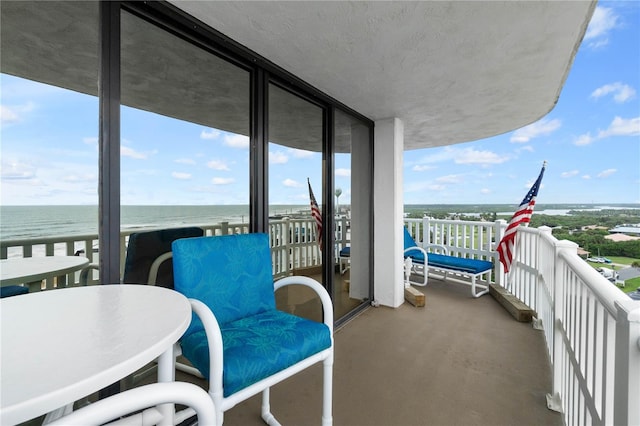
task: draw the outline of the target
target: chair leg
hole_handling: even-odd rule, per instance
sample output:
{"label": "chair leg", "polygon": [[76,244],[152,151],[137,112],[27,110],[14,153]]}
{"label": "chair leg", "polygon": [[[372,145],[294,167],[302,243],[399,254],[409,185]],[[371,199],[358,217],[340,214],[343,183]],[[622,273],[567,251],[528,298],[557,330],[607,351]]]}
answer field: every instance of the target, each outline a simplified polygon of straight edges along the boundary
{"label": "chair leg", "polygon": [[322,425],[325,426],[332,426],[332,394],[333,376],[333,351],[323,362],[323,371],[324,375],[323,382],[323,402]]}
{"label": "chair leg", "polygon": [[210,388],[209,392],[208,392],[213,401],[214,406],[216,415],[216,426],[222,426],[224,418],[224,412],[222,408],[223,406],[223,393],[221,389],[219,393],[212,392]]}
{"label": "chair leg", "polygon": [[274,426],[281,426],[280,424],[270,411],[270,388],[266,388],[262,393],[262,401],[261,416],[263,420],[267,425]]}

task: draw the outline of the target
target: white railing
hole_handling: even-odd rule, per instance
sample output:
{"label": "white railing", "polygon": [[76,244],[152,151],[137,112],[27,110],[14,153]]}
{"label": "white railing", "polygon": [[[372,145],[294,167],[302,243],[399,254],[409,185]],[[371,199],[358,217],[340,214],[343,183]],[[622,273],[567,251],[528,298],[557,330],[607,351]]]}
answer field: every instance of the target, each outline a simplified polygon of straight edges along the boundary
{"label": "white railing", "polygon": [[[278,277],[290,275],[294,269],[321,265],[322,261],[316,238],[315,222],[309,216],[309,219],[286,219],[270,221],[269,235],[271,240],[274,269],[274,275]],[[98,234],[93,234],[84,235],[49,237],[26,239],[6,240],[0,241],[0,258],[64,255],[80,255],[89,258],[91,263],[98,264]],[[202,228],[207,236],[217,235],[240,234],[249,232],[249,223],[236,223],[222,222],[217,224],[195,224],[189,226],[197,226]],[[57,288],[57,282],[64,282],[68,285],[78,285],[80,273],[76,272],[62,277],[50,277],[43,281],[42,290]],[[151,227],[123,230],[120,235],[120,261],[122,277],[125,261],[126,251],[129,235],[135,232],[148,231],[155,229]],[[89,277],[88,284],[95,284],[99,282],[99,275],[96,269]]]}
{"label": "white railing", "polygon": [[505,275],[493,251],[496,241],[501,240],[506,224],[503,220],[493,223],[424,219],[405,219],[405,224],[412,235],[424,243],[444,244],[456,256],[490,259],[494,261],[494,280],[537,312],[535,325],[543,330],[553,373],[553,388],[548,398],[548,407],[563,412],[564,424],[571,425],[640,425],[640,302],[631,299],[597,272],[577,255],[577,245],[569,241],[558,241],[547,227],[535,228],[520,228],[517,235],[515,254],[510,274]]}
{"label": "white railing", "polygon": [[[425,247],[429,244],[436,244],[446,246],[449,255],[458,257],[487,260],[497,264],[497,259],[494,249],[496,242],[500,240],[506,228],[506,222],[502,220],[494,222],[448,220],[440,220],[427,217],[421,219],[404,219],[404,224],[417,243]],[[492,282],[502,283],[505,278],[500,269],[494,269]],[[479,279],[477,283],[490,284],[483,279]]]}
{"label": "white railing", "polygon": [[[450,255],[494,261],[493,281],[508,290],[537,312],[536,324],[543,329],[553,373],[553,388],[550,394],[549,405],[562,411],[565,424],[640,424],[640,303],[632,300],[577,256],[576,244],[568,241],[558,241],[548,228],[521,228],[518,232],[515,255],[511,272],[505,276],[493,250],[506,228],[505,221],[485,222],[424,219],[405,219],[405,225],[420,244],[436,243],[448,246]],[[271,241],[275,275],[282,276],[292,273],[294,269],[318,266],[322,261],[316,238],[315,222],[310,218],[271,221],[269,231]],[[72,255],[79,250],[95,255],[93,249],[97,243],[97,235],[72,236],[8,241],[0,241],[0,257],[65,254]],[[247,233],[249,225],[224,223],[201,226],[207,235],[222,235],[234,233]],[[336,221],[335,259],[340,249],[349,244],[347,218]],[[121,253],[123,266],[126,243],[130,234],[139,230],[130,230],[121,234]],[[68,282],[77,283],[77,273],[66,278]]]}

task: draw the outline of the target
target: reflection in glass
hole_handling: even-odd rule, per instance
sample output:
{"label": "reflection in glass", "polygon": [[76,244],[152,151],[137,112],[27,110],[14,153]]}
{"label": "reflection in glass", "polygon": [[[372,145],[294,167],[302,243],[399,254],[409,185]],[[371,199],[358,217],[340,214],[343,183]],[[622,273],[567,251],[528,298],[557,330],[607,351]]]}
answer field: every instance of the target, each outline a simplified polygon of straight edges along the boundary
{"label": "reflection in glass", "polygon": [[[0,64],[1,105],[2,175],[0,238],[2,242],[1,258],[75,255],[87,257],[97,263],[98,201],[98,127],[99,107],[97,95],[98,69],[98,2],[38,2],[22,1],[18,2],[3,2],[0,18],[2,60]],[[65,276],[49,277],[43,281],[41,289],[77,284],[80,278],[78,271]]]}
{"label": "reflection in glass", "polygon": [[250,73],[225,60],[124,11],[121,24],[122,38],[121,178],[122,230],[124,236],[141,230],[176,228],[195,226],[203,228],[208,236],[249,231],[249,169],[250,81]]}
{"label": "reflection in glass", "polygon": [[371,161],[370,128],[359,120],[339,110],[336,110],[334,131],[335,139],[335,155],[334,168],[336,213],[335,218],[335,256],[338,261],[338,277],[333,288],[333,297],[336,317],[339,318],[369,299],[371,282],[370,268],[371,250]]}
{"label": "reflection in glass", "polygon": [[[323,109],[273,84],[269,84],[269,121],[268,125],[269,143],[269,230],[273,252],[275,276],[300,275],[309,276],[323,283],[322,270],[323,261],[316,223],[311,214],[310,193],[309,185],[322,212],[325,212],[322,204],[323,182],[322,142],[323,138]],[[320,312],[320,304],[312,291],[300,286],[289,286],[277,292],[278,308],[317,319]]]}

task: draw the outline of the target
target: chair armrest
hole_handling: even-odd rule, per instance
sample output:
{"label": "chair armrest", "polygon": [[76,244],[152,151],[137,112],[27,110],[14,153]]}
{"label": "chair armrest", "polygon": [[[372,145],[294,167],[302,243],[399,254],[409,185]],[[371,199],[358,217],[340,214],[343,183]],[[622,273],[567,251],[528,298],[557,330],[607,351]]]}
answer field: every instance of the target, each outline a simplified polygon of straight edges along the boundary
{"label": "chair armrest", "polygon": [[82,286],[86,286],[88,285],[88,281],[89,273],[91,270],[99,270],[99,264],[94,263],[90,263],[81,270],[79,277],[79,284]]}
{"label": "chair armrest", "polygon": [[[215,410],[213,402],[204,390],[193,384],[180,382],[171,382],[167,383],[156,383],[143,386],[120,393],[91,404],[57,420],[49,424],[56,425],[73,425],[102,424],[119,417],[149,407],[166,403],[178,403],[194,408],[198,416],[198,423],[206,425],[215,424]],[[160,415],[154,408],[141,412],[135,417],[123,419],[133,422],[136,417],[140,422],[148,416],[155,417]]]}
{"label": "chair armrest", "polygon": [[424,248],[425,250],[436,249],[442,252],[446,255],[448,255],[448,249],[446,246],[438,244],[427,244]]}
{"label": "chair armrest", "polygon": [[159,267],[167,260],[172,258],[173,255],[172,252],[168,252],[161,255],[155,259],[150,268],[149,272],[148,285],[154,285],[156,284]]}
{"label": "chair armrest", "polygon": [[408,251],[414,251],[416,250],[422,253],[426,262],[427,257],[427,253],[425,249],[421,247],[417,246],[412,246],[414,247],[409,247],[405,249],[404,248],[403,255],[406,255]]}
{"label": "chair armrest", "polygon": [[309,287],[317,293],[322,303],[323,311],[324,324],[328,326],[333,339],[333,304],[327,291],[317,280],[304,276],[291,276],[280,279],[274,283],[274,291],[279,289],[288,285],[299,284]]}
{"label": "chair armrest", "polygon": [[201,301],[194,299],[189,299],[193,311],[199,318],[202,321],[207,339],[207,343],[209,352],[210,366],[210,370],[208,379],[210,388],[209,392],[213,395],[218,394],[222,399],[223,391],[223,343],[222,336],[219,324],[213,313],[209,307]]}

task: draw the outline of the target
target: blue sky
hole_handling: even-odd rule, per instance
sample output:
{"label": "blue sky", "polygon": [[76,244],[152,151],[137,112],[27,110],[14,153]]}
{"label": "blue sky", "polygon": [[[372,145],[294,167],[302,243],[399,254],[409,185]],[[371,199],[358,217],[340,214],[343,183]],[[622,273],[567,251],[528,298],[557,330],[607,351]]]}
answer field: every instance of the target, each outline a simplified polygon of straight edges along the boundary
{"label": "blue sky", "polygon": [[[599,3],[556,106],[546,117],[524,128],[491,138],[447,147],[407,151],[404,160],[404,195],[406,204],[518,204],[537,176],[544,160],[548,165],[538,197],[538,203],[640,203],[640,15],[640,1]],[[97,204],[98,166],[98,103],[96,98],[41,84],[1,75],[0,80],[2,179],[0,189],[1,205]],[[247,204],[249,200],[249,138],[124,107],[122,111],[122,204]],[[317,199],[321,193],[321,154],[270,145],[270,203],[304,205],[309,202],[306,178],[310,178]],[[336,158],[336,186],[344,190],[339,203],[350,203],[350,168],[348,155]]]}
{"label": "blue sky", "polygon": [[519,203],[537,177],[544,160],[548,163],[538,196],[537,203],[640,203],[640,33],[640,2],[599,2],[555,108],[539,121],[513,132],[482,140],[440,148],[405,152],[405,204],[434,203],[438,204],[451,203],[469,204],[474,203]]}

